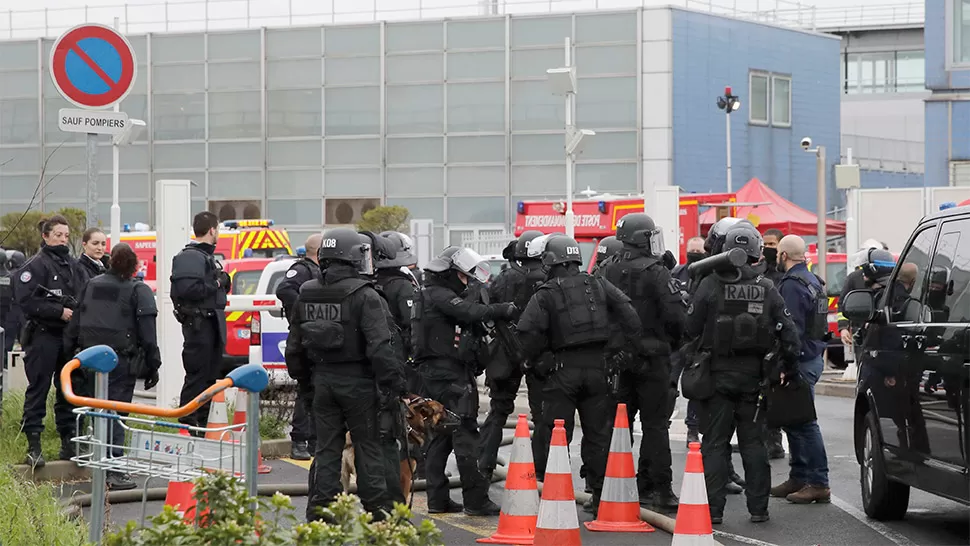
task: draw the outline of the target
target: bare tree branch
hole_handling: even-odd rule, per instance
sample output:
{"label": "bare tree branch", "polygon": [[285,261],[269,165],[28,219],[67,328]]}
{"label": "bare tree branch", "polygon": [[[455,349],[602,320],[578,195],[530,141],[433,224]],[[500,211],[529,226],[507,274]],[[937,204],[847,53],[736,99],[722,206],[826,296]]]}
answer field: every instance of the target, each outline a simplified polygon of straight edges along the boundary
{"label": "bare tree branch", "polygon": [[[66,140],[60,143],[48,154],[43,163],[39,177],[38,183],[28,204],[26,209],[14,225],[6,230],[6,234],[0,242],[0,248],[20,224],[33,207],[34,202],[42,190],[46,189],[46,186],[58,176],[64,172],[69,168],[73,166],[66,167],[52,177],[45,183],[44,179],[49,162],[54,154],[61,148]],[[4,163],[5,164],[13,160],[11,159]]]}

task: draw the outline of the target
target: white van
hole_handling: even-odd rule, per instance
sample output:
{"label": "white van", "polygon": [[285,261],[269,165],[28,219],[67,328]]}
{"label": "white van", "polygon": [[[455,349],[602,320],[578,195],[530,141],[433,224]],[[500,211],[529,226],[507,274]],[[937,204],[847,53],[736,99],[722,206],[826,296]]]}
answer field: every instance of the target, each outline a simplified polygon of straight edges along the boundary
{"label": "white van", "polygon": [[[271,384],[275,386],[295,385],[295,381],[289,375],[286,368],[284,356],[288,331],[288,322],[283,316],[281,310],[255,312],[251,323],[250,350],[250,362],[262,364],[269,374]],[[275,293],[286,272],[293,263],[293,259],[280,259],[267,265],[260,276],[255,293],[275,297]]]}

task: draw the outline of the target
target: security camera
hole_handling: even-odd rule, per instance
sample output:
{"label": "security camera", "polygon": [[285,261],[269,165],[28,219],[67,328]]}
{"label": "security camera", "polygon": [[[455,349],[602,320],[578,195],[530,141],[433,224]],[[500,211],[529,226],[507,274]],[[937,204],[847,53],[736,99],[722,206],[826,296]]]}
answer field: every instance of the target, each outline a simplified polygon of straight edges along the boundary
{"label": "security camera", "polygon": [[801,147],[805,150],[809,150],[812,146],[813,142],[811,138],[809,137],[803,137],[801,140]]}

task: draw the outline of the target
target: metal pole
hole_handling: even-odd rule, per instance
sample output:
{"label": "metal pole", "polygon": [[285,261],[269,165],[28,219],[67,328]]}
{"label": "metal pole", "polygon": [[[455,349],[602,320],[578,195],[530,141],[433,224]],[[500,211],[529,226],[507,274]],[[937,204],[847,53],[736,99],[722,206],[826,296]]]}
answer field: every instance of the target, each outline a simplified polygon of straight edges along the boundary
{"label": "metal pole", "polygon": [[731,147],[731,119],[730,110],[731,106],[729,103],[726,109],[726,166],[727,188],[727,193],[732,193],[732,165],[731,154],[732,156]]}
{"label": "metal pole", "polygon": [[86,227],[92,227],[97,226],[96,211],[98,197],[97,192],[98,169],[97,166],[97,141],[98,135],[89,133],[87,136],[86,146],[87,162],[87,181],[86,204]]}
{"label": "metal pole", "polygon": [[[120,243],[120,231],[121,227],[119,197],[119,183],[120,178],[119,171],[119,158],[120,150],[118,144],[113,144],[112,149],[112,203],[110,211],[110,234],[112,247]],[[114,18],[114,28],[119,29],[119,18]],[[120,102],[114,106],[114,112],[120,112]]]}
{"label": "metal pole", "polygon": [[[565,230],[566,235],[572,238],[575,234],[574,227],[573,194],[574,160],[573,156],[567,150],[566,157],[566,197]],[[568,139],[574,127],[573,114],[575,97],[574,93],[566,93],[565,100],[565,139]],[[572,69],[571,52],[571,42],[569,36],[564,39],[565,47],[565,67]]]}
{"label": "metal pole", "polygon": [[258,392],[247,392],[247,404],[246,447],[247,453],[245,473],[246,487],[249,496],[255,498],[258,492],[258,453],[260,437],[259,434],[259,428],[260,396]]}
{"label": "metal pole", "polygon": [[824,281],[826,278],[826,254],[827,248],[826,239],[826,157],[825,146],[818,145],[816,154],[817,158],[816,166],[817,172],[817,250],[818,266],[816,272]]}
{"label": "metal pole", "polygon": [[[101,545],[104,524],[106,492],[105,470],[95,467],[92,471],[92,501],[90,513],[90,522],[89,539],[91,543]],[[98,461],[104,461],[107,456],[107,437],[108,419],[94,416],[93,422],[95,442],[93,460]],[[108,373],[98,372],[95,375],[95,398],[103,400],[108,399]],[[95,410],[99,413],[106,413],[106,410]],[[89,135],[89,141],[93,135]]]}

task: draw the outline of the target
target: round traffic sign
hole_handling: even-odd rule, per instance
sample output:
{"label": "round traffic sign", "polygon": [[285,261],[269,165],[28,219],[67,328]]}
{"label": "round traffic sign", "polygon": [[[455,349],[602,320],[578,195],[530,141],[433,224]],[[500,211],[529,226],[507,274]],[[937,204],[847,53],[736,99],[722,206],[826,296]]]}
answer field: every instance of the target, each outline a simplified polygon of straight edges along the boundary
{"label": "round traffic sign", "polygon": [[81,108],[96,109],[108,108],[124,99],[132,88],[135,81],[137,68],[132,47],[125,37],[110,27],[92,23],[86,23],[70,29],[57,39],[51,50],[50,67],[52,81],[59,92],[66,100]]}

